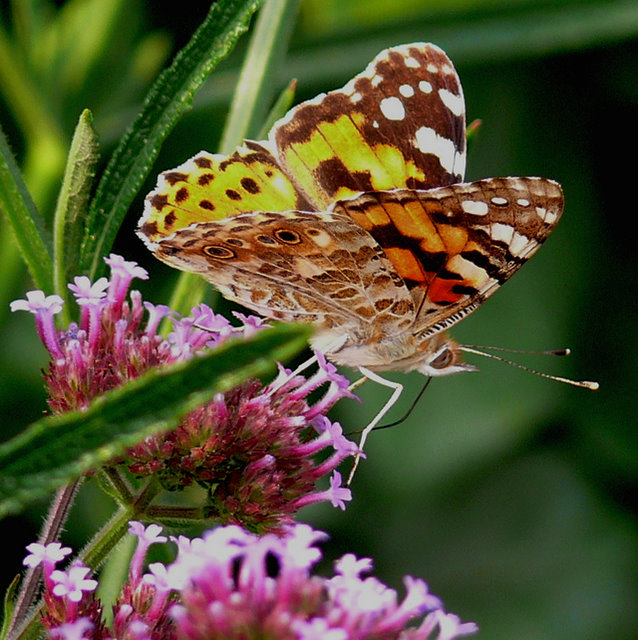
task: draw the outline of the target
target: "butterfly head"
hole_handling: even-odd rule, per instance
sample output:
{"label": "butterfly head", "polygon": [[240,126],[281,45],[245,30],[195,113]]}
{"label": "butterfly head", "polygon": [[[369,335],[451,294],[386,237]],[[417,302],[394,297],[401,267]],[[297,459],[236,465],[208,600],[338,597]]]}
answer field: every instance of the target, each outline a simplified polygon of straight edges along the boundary
{"label": "butterfly head", "polygon": [[462,351],[460,345],[453,340],[446,332],[439,332],[432,337],[420,344],[421,356],[417,370],[421,373],[427,376],[441,376],[461,372],[478,371],[477,367],[464,361],[462,355]]}

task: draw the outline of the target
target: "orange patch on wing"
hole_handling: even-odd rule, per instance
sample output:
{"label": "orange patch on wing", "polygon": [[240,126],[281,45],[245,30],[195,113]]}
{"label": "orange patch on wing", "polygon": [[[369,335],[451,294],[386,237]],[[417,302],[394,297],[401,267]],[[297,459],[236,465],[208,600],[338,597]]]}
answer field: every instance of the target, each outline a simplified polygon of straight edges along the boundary
{"label": "orange patch on wing", "polygon": [[408,279],[417,282],[426,282],[426,275],[421,265],[411,250],[407,249],[392,247],[383,250],[395,267],[397,272],[404,280]]}
{"label": "orange patch on wing", "polygon": [[431,283],[428,289],[428,297],[434,304],[453,304],[461,300],[464,296],[464,294],[460,294],[452,291],[452,288],[456,285],[464,283],[458,280],[451,280],[440,278],[435,278]]}
{"label": "orange patch on wing", "polygon": [[458,254],[466,247],[468,240],[468,235],[466,230],[461,227],[449,225],[439,225],[437,229],[440,236],[445,245],[447,252],[452,255]]}
{"label": "orange patch on wing", "polygon": [[446,250],[446,247],[439,236],[436,228],[428,216],[424,215],[424,210],[420,203],[415,200],[409,200],[395,205],[387,203],[383,206],[388,210],[393,222],[397,229],[402,235],[420,240],[420,247],[427,252],[434,253]]}

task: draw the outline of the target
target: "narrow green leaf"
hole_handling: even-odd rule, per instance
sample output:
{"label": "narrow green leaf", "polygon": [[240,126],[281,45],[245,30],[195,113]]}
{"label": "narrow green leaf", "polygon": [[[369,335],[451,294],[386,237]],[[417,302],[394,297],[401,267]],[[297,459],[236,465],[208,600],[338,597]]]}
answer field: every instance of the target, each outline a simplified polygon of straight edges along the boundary
{"label": "narrow green leaf", "polygon": [[125,215],[155,159],[164,140],[186,109],[190,108],[194,95],[209,74],[233,47],[240,35],[246,31],[251,17],[264,0],[220,0],[214,3],[207,17],[167,70],[162,73],[152,87],[145,101],[141,112],[116,149],[105,170],[91,205],[81,253],[80,270],[94,277],[102,266],[102,258],[109,250]]}
{"label": "narrow green leaf", "polygon": [[220,152],[228,154],[246,137],[256,136],[266,116],[267,108],[273,93],[272,72],[281,61],[287,48],[289,37],[296,17],[299,0],[269,0],[259,15],[241,71],[220,145]]}
{"label": "narrow green leaf", "polygon": [[302,350],[311,330],[305,326],[279,325],[243,341],[231,340],[209,354],[153,371],[97,398],[87,410],[45,418],[35,423],[19,436],[0,446],[0,517],[18,511],[29,502],[43,497],[56,488],[85,472],[107,462],[147,435],[171,428],[184,414],[210,399],[214,394],[230,389],[249,377],[257,377],[272,373],[275,361],[287,359]]}
{"label": "narrow green leaf", "polygon": [[0,210],[6,218],[12,230],[23,257],[29,269],[36,286],[46,291],[51,291],[53,283],[53,264],[50,240],[46,232],[44,223],[25,185],[20,172],[2,131],[0,129]]}
{"label": "narrow green leaf", "polygon": [[10,584],[5,594],[3,609],[3,621],[2,628],[0,631],[0,639],[5,640],[9,631],[9,627],[12,617],[15,605],[15,600],[20,582],[20,575],[16,575]]}
{"label": "narrow green leaf", "polygon": [[[90,80],[95,68],[107,52],[109,43],[119,29],[123,28],[123,21],[127,19],[123,14],[128,3],[127,0],[67,0],[55,14],[55,27],[50,35],[54,42],[54,48],[59,59],[55,62],[58,72],[56,80],[62,92],[70,95],[77,94],[78,90]],[[131,20],[129,7],[128,21]]]}
{"label": "narrow green leaf", "polygon": [[93,128],[91,112],[87,109],[81,115],[73,137],[54,217],[54,270],[55,292],[65,298],[68,290],[66,285],[77,268],[86,212],[99,155],[99,146],[97,136]]}
{"label": "narrow green leaf", "polygon": [[64,146],[64,136],[58,122],[50,109],[50,104],[37,82],[24,63],[23,52],[17,50],[12,39],[0,23],[0,90],[3,95],[3,101],[7,104],[26,139],[29,145],[37,145],[42,138],[46,138],[46,146],[50,147],[56,151]]}
{"label": "narrow green leaf", "polygon": [[267,116],[258,137],[259,140],[266,139],[270,130],[277,120],[281,119],[293,105],[296,91],[297,80],[293,78],[280,94]]}

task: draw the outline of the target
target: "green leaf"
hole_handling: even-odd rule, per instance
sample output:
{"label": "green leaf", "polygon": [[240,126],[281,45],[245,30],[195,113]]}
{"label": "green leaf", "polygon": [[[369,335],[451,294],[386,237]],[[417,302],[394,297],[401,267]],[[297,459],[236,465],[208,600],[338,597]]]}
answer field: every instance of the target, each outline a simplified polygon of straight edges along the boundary
{"label": "green leaf", "polygon": [[297,12],[299,0],[269,0],[259,15],[242,68],[220,144],[220,152],[228,154],[246,137],[256,136],[262,125],[267,113],[267,107],[273,93],[272,75],[274,70],[284,56]]}
{"label": "green leaf", "polygon": [[219,0],[212,7],[207,17],[184,48],[176,57],[171,66],[161,74],[147,95],[141,112],[116,149],[105,170],[91,205],[81,253],[80,270],[94,277],[102,267],[101,259],[109,250],[126,213],[149,171],[163,142],[186,109],[190,108],[194,95],[215,66],[228,54],[241,34],[246,31],[251,16],[264,0]]}
{"label": "green leaf", "polygon": [[66,298],[67,289],[66,282],[70,280],[77,268],[86,212],[99,155],[99,146],[97,136],[93,128],[91,112],[87,109],[81,115],[73,137],[67,161],[66,169],[58,199],[54,219],[54,276],[56,293]]}
{"label": "green leaf", "polygon": [[14,577],[7,590],[4,598],[3,615],[3,621],[2,628],[0,631],[0,638],[3,640],[7,637],[15,605],[15,600],[20,582],[20,574]]}
{"label": "green leaf", "polygon": [[112,459],[144,437],[173,427],[184,414],[211,399],[214,394],[228,390],[250,377],[259,377],[273,372],[276,361],[285,360],[297,353],[305,346],[310,330],[307,326],[280,325],[258,333],[248,340],[231,340],[208,354],[152,371],[96,399],[87,410],[45,418],[33,424],[23,433],[0,447],[0,517],[18,511],[28,503],[45,496],[71,479]]}
{"label": "green leaf", "polygon": [[271,129],[277,121],[283,117],[292,106],[294,101],[296,90],[297,80],[293,79],[282,91],[265,119],[258,137],[258,139],[266,139]]}
{"label": "green leaf", "polygon": [[53,283],[53,264],[50,240],[46,232],[44,223],[25,185],[20,172],[2,131],[0,129],[0,210],[6,218],[12,230],[23,257],[29,269],[36,286],[46,291],[51,291]]}

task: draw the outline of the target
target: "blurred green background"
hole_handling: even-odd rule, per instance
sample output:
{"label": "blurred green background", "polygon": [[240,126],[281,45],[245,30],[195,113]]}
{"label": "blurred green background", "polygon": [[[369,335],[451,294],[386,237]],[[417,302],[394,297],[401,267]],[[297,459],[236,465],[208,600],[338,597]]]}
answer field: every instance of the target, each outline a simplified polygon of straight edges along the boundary
{"label": "blurred green background", "polygon": [[[322,504],[302,512],[301,517],[330,533],[329,557],[349,551],[374,558],[377,575],[400,590],[403,574],[424,577],[450,610],[479,624],[482,638],[623,640],[638,637],[638,444],[635,394],[637,370],[635,247],[635,149],[638,138],[638,2],[604,1],[458,0],[454,1],[302,0],[288,56],[271,85],[278,93],[293,76],[298,79],[297,101],[342,85],[385,47],[415,41],[432,41],[445,49],[455,63],[464,87],[469,122],[479,117],[483,124],[469,158],[467,179],[506,175],[540,175],[560,180],[567,196],[565,217],[540,253],[488,303],[456,328],[453,335],[466,343],[535,349],[569,346],[574,354],[566,359],[519,356],[526,364],[552,373],[600,381],[601,391],[594,393],[550,382],[492,361],[478,361],[482,371],[434,381],[412,415],[401,426],[373,434],[354,485],[354,499],[344,514]],[[0,73],[0,121],[42,211],[51,212],[62,168],[54,150],[67,143],[82,108],[90,107],[105,156],[132,120],[150,82],[206,15],[207,3],[196,0],[175,3],[104,0],[79,0],[63,3],[13,1],[1,4]],[[0,401],[4,441],[43,414],[45,403],[39,371],[47,362],[27,314],[8,315],[8,303],[32,286],[12,247],[2,222],[0,262]],[[164,146],[145,192],[154,186],[156,173],[179,164],[202,148],[215,152],[246,42],[247,38],[214,74]],[[136,284],[150,301],[166,302],[177,274],[154,260],[132,233],[142,206],[142,194],[118,237],[116,250],[150,270],[151,281]],[[0,524],[10,541],[2,578],[5,585],[19,569],[24,546],[36,538],[45,505]],[[109,512],[110,506],[90,485],[84,489],[68,527],[65,541],[78,548]],[[369,384],[360,389],[363,405],[344,400],[333,415],[349,430],[361,428],[383,402],[386,392]],[[400,416],[423,383],[420,375],[395,375],[407,388],[395,415]],[[20,93],[5,65],[16,63],[36,93]],[[47,133],[32,126],[37,121],[51,123]]]}

